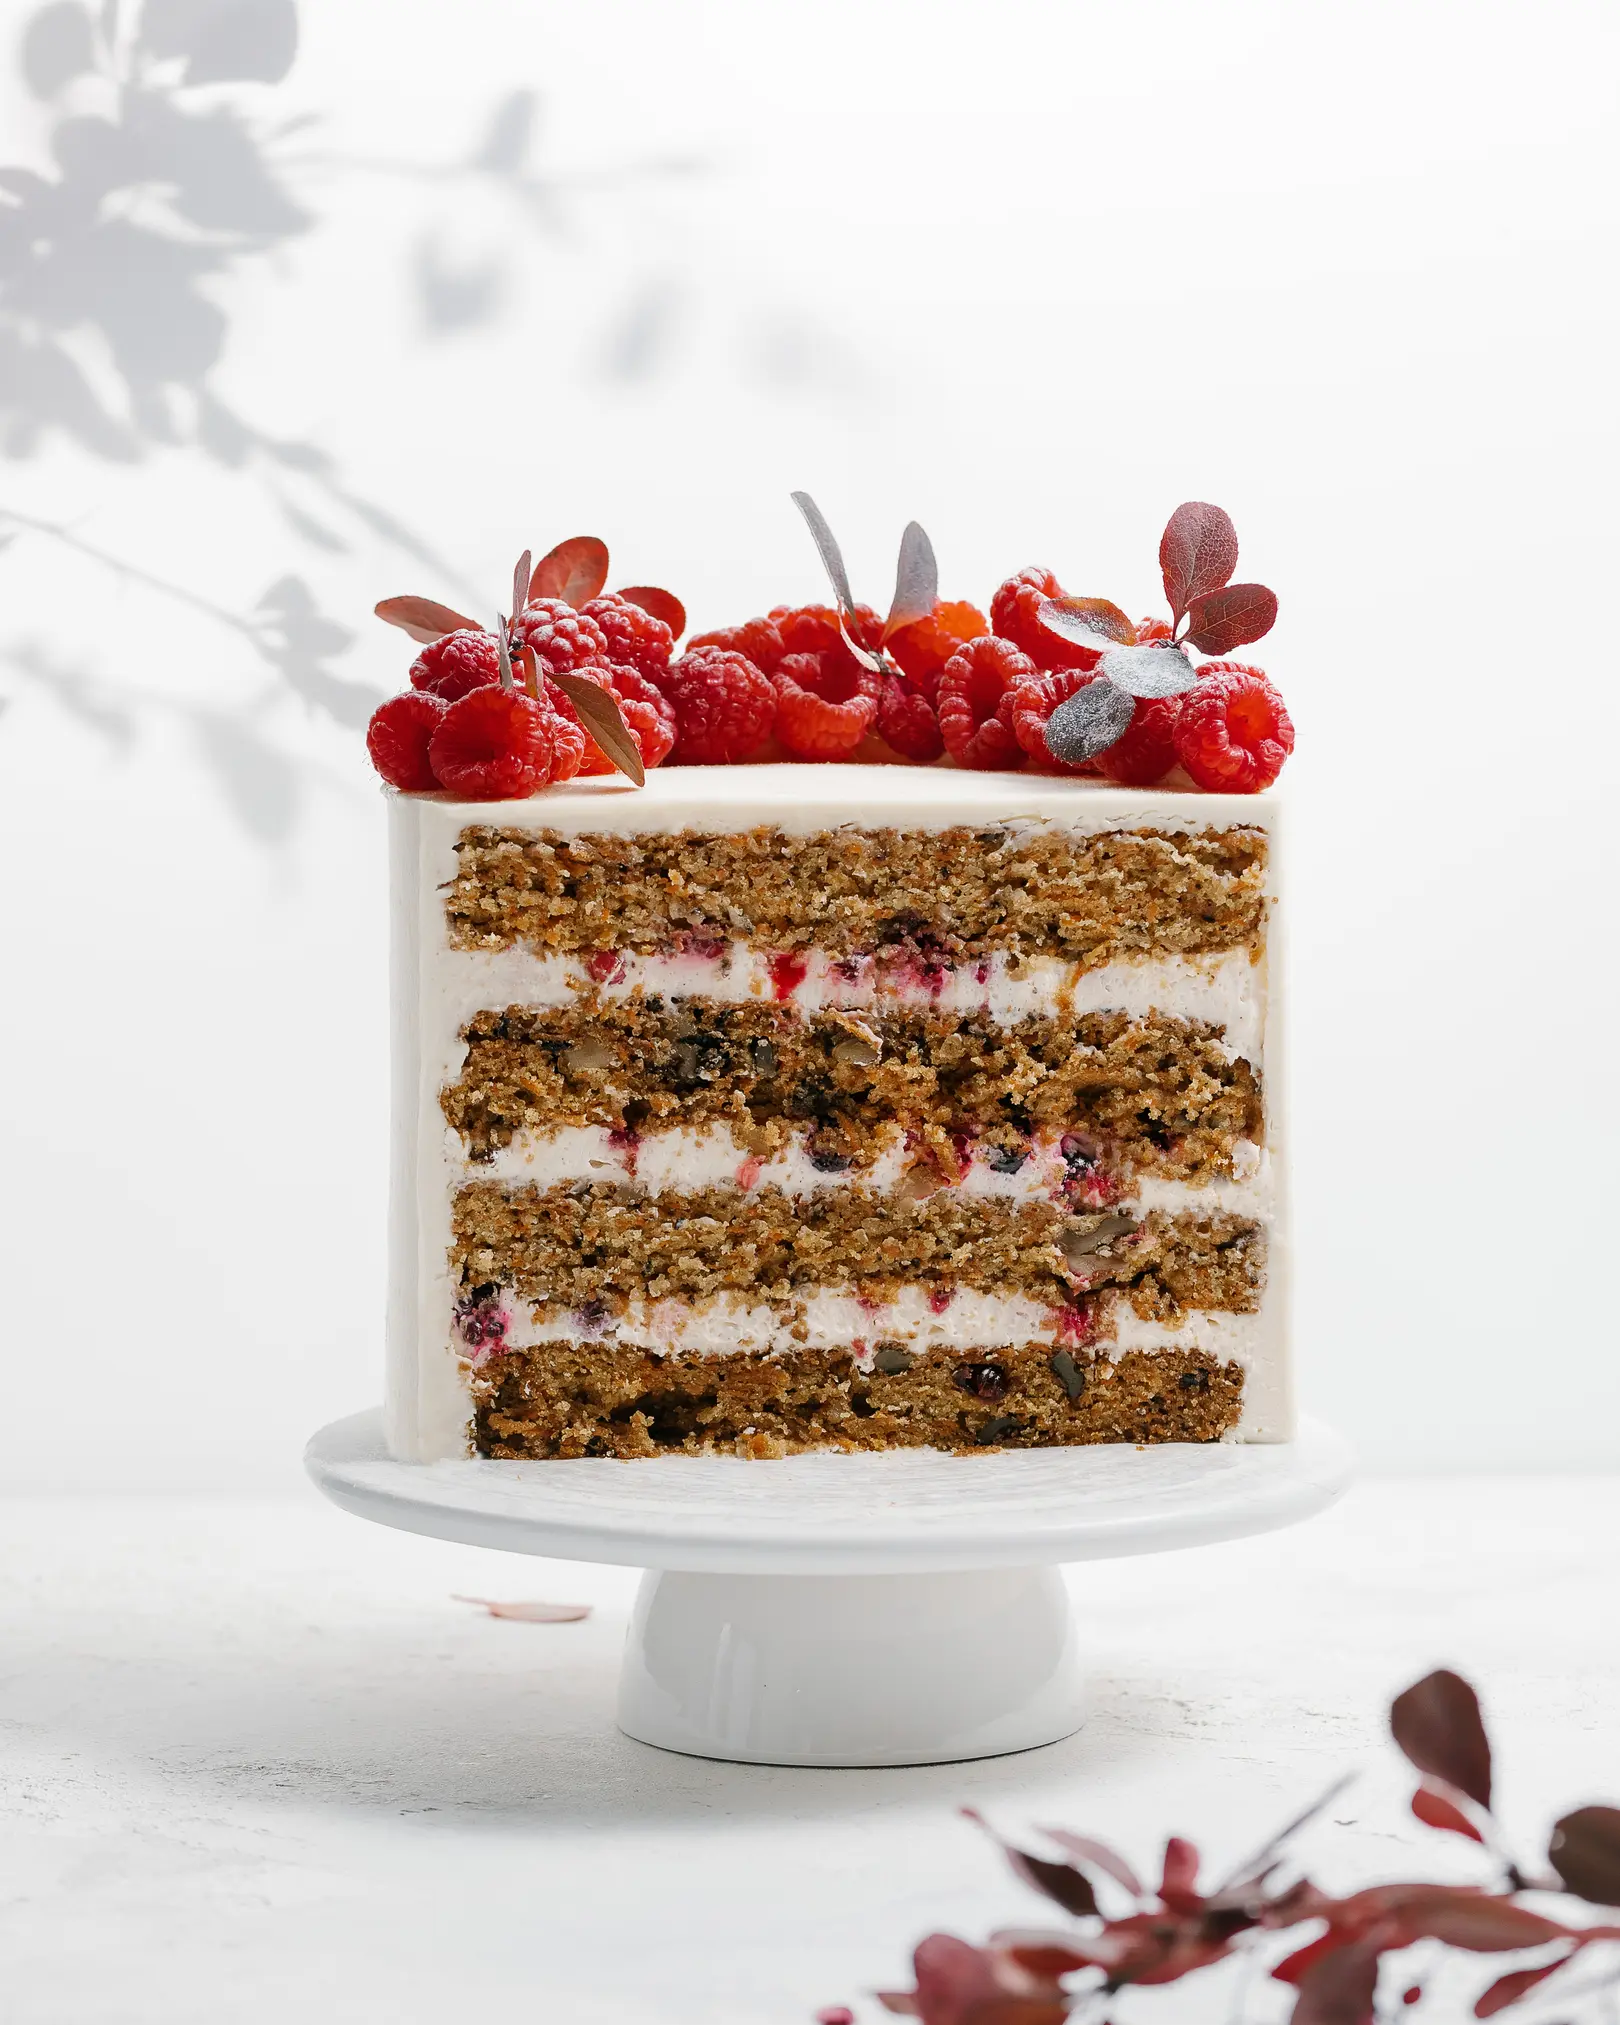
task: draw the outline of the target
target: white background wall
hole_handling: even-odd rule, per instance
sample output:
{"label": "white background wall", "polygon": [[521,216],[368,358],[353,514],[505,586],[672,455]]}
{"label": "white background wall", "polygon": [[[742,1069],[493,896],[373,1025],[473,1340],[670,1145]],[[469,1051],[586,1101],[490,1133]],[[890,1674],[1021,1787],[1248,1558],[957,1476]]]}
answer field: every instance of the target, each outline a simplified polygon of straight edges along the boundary
{"label": "white background wall", "polygon": [[821,590],[788,487],[816,492],[869,592],[885,591],[899,525],[916,514],[936,538],[948,594],[976,596],[1031,560],[1138,610],[1157,606],[1156,537],[1179,499],[1220,500],[1284,614],[1261,654],[1294,709],[1294,1069],[1304,1395],[1380,1468],[1610,1466],[1620,1397],[1613,1299],[1614,750],[1616,16],[1595,4],[1180,4],[548,0],[300,0],[290,69],[291,0],[147,0],[125,0],[89,76],[75,7],[0,12],[0,421],[11,456],[0,498],[0,819],[5,826],[2,1478],[13,1486],[266,1486],[290,1482],[307,1431],[378,1394],[385,1138],[383,821],[356,727],[411,651],[367,617],[376,596],[411,587],[492,610],[517,548],[589,529],[611,541],[621,579],[669,582],[704,626]]}

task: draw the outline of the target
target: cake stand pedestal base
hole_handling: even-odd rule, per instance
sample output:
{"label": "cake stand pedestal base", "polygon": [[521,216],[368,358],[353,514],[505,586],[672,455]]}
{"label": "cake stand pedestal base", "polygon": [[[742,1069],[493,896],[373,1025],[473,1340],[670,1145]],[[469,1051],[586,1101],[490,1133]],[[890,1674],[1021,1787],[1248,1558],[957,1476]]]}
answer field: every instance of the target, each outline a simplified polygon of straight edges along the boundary
{"label": "cake stand pedestal base", "polygon": [[618,1722],[629,1736],[670,1750],[733,1761],[814,1766],[878,1766],[950,1762],[1021,1750],[1067,1737],[1082,1721],[1083,1695],[1067,1589],[1055,1568],[905,1575],[782,1577],[650,1571],[642,1577],[620,1681]]}
{"label": "cake stand pedestal base", "polygon": [[310,1441],[305,1464],[320,1491],[349,1512],[393,1527],[488,1548],[645,1568],[620,1679],[619,1724],[631,1737],[667,1749],[724,1760],[814,1766],[874,1766],[947,1762],[1025,1749],[1067,1736],[1081,1723],[1082,1693],[1068,1599],[1057,1564],[1187,1547],[1266,1531],[1307,1517],[1333,1502],[1349,1480],[1349,1453],[1325,1427],[1303,1420],[1295,1441],[1271,1445],[1116,1445],[958,1456],[925,1451],[802,1455],[776,1461],[684,1455],[627,1463],[609,1460],[395,1462],[388,1455],[376,1411],[332,1423]]}

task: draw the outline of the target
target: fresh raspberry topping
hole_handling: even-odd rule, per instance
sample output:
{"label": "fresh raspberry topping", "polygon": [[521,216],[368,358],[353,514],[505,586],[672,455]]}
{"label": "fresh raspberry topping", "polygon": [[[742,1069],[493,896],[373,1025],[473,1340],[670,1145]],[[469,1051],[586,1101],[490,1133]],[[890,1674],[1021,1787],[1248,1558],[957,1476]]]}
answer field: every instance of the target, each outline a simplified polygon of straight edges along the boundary
{"label": "fresh raspberry topping", "polygon": [[937,716],[928,696],[893,678],[885,678],[874,727],[878,735],[897,755],[914,762],[929,763],[941,757],[945,748]]}
{"label": "fresh raspberry topping", "polygon": [[876,718],[880,681],[845,652],[841,657],[829,654],[791,653],[785,656],[770,677],[778,697],[776,728],[778,740],[793,757],[808,760],[843,759],[857,747]]}
{"label": "fresh raspberry topping", "polygon": [[[838,612],[833,607],[816,605],[795,608],[775,607],[768,616],[782,637],[784,654],[815,654],[831,658],[831,662],[854,670],[862,665],[850,653],[840,625]],[[882,638],[883,621],[871,607],[857,604],[854,611],[852,629],[861,645],[875,652]]]}
{"label": "fresh raspberry topping", "polygon": [[413,688],[440,696],[446,703],[456,701],[472,689],[499,680],[498,648],[493,633],[464,628],[447,634],[424,647],[409,671]]}
{"label": "fresh raspberry topping", "polygon": [[1184,698],[1178,697],[1136,700],[1131,723],[1121,738],[1101,753],[1094,762],[1097,771],[1108,780],[1125,786],[1145,786],[1157,783],[1170,771],[1177,761],[1175,734]]}
{"label": "fresh raspberry topping", "polygon": [[542,677],[554,744],[554,751],[549,785],[558,785],[576,777],[582,769],[588,742],[587,735],[570,708],[566,714],[562,706],[569,701],[548,678]]}
{"label": "fresh raspberry topping", "polygon": [[408,792],[433,792],[439,785],[429,761],[429,744],[448,707],[439,695],[414,689],[386,701],[372,714],[367,731],[367,750],[378,773],[393,787]]}
{"label": "fresh raspberry topping", "polygon": [[1075,776],[1095,776],[1098,770],[1096,761],[1070,763],[1058,760],[1046,746],[1045,727],[1055,708],[1095,678],[1079,670],[1041,671],[1032,669],[1028,676],[1014,683],[1004,698],[998,713],[1002,722],[1009,725],[1021,750],[1043,771]]}
{"label": "fresh raspberry topping", "polygon": [[[663,693],[634,667],[607,662],[581,668],[573,672],[613,692],[647,771],[659,765],[667,757],[675,742],[675,712]],[[601,776],[618,771],[589,734],[581,728],[582,756],[577,772],[583,777]],[[572,703],[555,684],[547,680],[548,699],[559,714],[577,725],[580,720]]]}
{"label": "fresh raspberry topping", "polygon": [[940,677],[938,696],[939,724],[946,748],[959,765],[980,770],[1014,769],[1023,765],[1025,756],[1010,726],[997,715],[1007,691],[1032,679],[1037,671],[1030,659],[1007,639],[985,636],[960,648],[947,663]]}
{"label": "fresh raspberry topping", "polygon": [[933,703],[937,695],[938,679],[946,662],[960,646],[993,630],[982,613],[970,603],[937,600],[931,614],[894,634],[888,644],[888,651],[912,685]]}
{"label": "fresh raspberry topping", "polygon": [[556,748],[555,713],[525,694],[496,685],[477,688],[446,709],[432,737],[429,752],[433,773],[443,787],[471,801],[526,798],[550,782]]}
{"label": "fresh raspberry topping", "polygon": [[1282,699],[1260,670],[1232,661],[1216,660],[1202,666],[1197,687],[1180,699],[1182,706],[1174,731],[1175,752],[1191,778],[1201,787],[1213,792],[1253,793],[1272,785],[1294,745],[1294,729]]}
{"label": "fresh raspberry topping", "polygon": [[605,639],[610,662],[630,666],[653,681],[666,674],[673,654],[674,634],[667,623],[633,602],[613,593],[587,601],[579,610],[597,624]]}
{"label": "fresh raspberry topping", "polygon": [[832,606],[810,605],[799,607],[778,606],[771,609],[767,621],[775,626],[783,644],[783,653],[796,654],[831,652],[843,644],[837,613]]}
{"label": "fresh raspberry topping", "polygon": [[991,601],[991,620],[994,633],[1015,643],[1038,667],[1049,670],[1076,668],[1089,671],[1096,667],[1100,654],[1052,634],[1040,623],[1036,613],[1042,601],[1066,595],[1053,572],[1031,565],[1002,583]]}
{"label": "fresh raspberry topping", "polygon": [[727,764],[747,760],[770,733],[777,711],[776,692],[769,678],[745,656],[732,652],[708,648],[688,652],[672,664],[666,690],[677,719],[676,761],[689,764]]}
{"label": "fresh raspberry topping", "polygon": [[773,670],[786,651],[780,632],[770,619],[757,617],[736,626],[719,629],[695,636],[688,643],[687,652],[710,648],[741,654],[768,675]]}
{"label": "fresh raspberry topping", "polygon": [[1162,618],[1147,617],[1136,623],[1137,644],[1146,645],[1174,641],[1174,629],[1170,622]]}
{"label": "fresh raspberry topping", "polygon": [[609,658],[606,638],[597,621],[559,599],[542,599],[529,604],[513,623],[521,641],[534,649],[548,669],[568,671]]}

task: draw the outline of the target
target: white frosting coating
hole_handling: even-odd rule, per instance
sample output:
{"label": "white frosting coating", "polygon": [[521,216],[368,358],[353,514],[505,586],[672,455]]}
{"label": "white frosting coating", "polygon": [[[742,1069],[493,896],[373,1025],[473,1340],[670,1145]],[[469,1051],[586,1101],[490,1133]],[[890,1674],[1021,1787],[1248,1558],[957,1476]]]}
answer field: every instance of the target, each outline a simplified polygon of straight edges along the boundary
{"label": "white frosting coating", "polygon": [[[769,767],[659,769],[638,792],[617,778],[574,783],[525,803],[476,804],[390,794],[394,1106],[386,1427],[393,1455],[424,1461],[468,1452],[468,1375],[453,1334],[454,1291],[447,1261],[451,1191],[470,1171],[438,1108],[439,1089],[464,1058],[458,1030],[473,1010],[552,1001],[576,987],[565,961],[519,952],[461,953],[447,946],[442,893],[456,871],[455,842],[464,826],[640,833],[694,829],[726,833],[769,823],[796,835],[840,826],[930,828],[1053,823],[1076,834],[1145,826],[1173,833],[1241,825],[1271,832],[1270,897],[1275,902],[1280,859],[1278,796],[1222,796],[940,768]],[[1239,1439],[1282,1440],[1292,1432],[1281,1020],[1279,915],[1273,905],[1266,961],[1253,966],[1241,955],[1204,962],[1170,959],[1114,964],[1079,978],[1059,963],[963,965],[923,1000],[1011,1019],[1048,1008],[1067,991],[1078,1008],[1150,1009],[1224,1024],[1228,1046],[1263,1068],[1267,1084],[1267,1145],[1250,1174],[1197,1197],[1251,1214],[1268,1207],[1269,1270],[1264,1307],[1257,1318],[1205,1317],[1231,1335],[1234,1323],[1247,1324],[1245,1409]],[[876,1312],[844,1290],[826,1290],[806,1304],[805,1321],[828,1346],[936,1330],[909,1339],[981,1346],[1015,1324],[1010,1302],[1047,1313],[1018,1295],[957,1295],[938,1315],[921,1287]],[[847,990],[903,997],[903,984],[872,974],[848,981],[814,962],[801,989],[806,1007]],[[656,990],[715,994],[715,959],[684,957],[664,964]],[[601,1142],[588,1132],[554,1134],[535,1160],[563,1171],[599,1157]],[[638,1159],[638,1180],[717,1158],[718,1151],[682,1140]],[[703,1324],[704,1340],[681,1345],[718,1352],[750,1346],[737,1332],[757,1326],[735,1314]],[[1139,1209],[1180,1207],[1179,1184],[1143,1180],[1129,1203]],[[769,988],[754,954],[737,967],[737,996]],[[783,1156],[785,1186],[808,1187],[798,1151]],[[973,1172],[966,1185],[999,1193],[998,1178]]]}

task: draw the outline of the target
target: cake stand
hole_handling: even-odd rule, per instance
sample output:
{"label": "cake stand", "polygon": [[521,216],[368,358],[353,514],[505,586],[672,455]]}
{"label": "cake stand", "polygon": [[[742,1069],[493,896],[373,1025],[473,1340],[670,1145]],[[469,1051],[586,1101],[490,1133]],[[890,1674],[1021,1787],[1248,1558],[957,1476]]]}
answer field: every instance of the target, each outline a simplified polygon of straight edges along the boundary
{"label": "cake stand", "polygon": [[305,1464],[318,1489],[348,1512],[393,1527],[481,1547],[645,1568],[629,1632],[619,1691],[618,1723],[631,1737],[674,1751],[731,1761],[818,1766],[870,1766],[948,1762],[1021,1750],[1069,1736],[1082,1722],[1084,1682],[1061,1563],[1190,1547],[1282,1527],[1328,1507],[1347,1486],[1349,1451],[1329,1430],[1307,1419],[1291,1444],[1078,1447],[957,1456],[923,1450],[862,1454],[813,1453],[777,1461],[685,1456],[647,1460],[393,1462],[387,1455],[376,1410],[331,1423],[310,1441]]}

